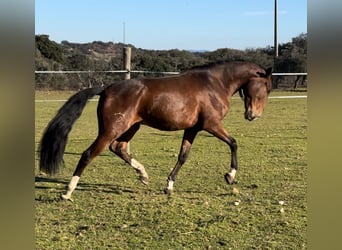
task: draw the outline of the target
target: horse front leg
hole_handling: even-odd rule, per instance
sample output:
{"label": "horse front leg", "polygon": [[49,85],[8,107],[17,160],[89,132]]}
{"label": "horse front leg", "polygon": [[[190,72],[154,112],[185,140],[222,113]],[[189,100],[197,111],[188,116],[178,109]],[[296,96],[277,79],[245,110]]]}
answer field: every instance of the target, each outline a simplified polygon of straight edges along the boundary
{"label": "horse front leg", "polygon": [[187,159],[189,154],[190,149],[192,145],[193,141],[196,136],[198,132],[198,130],[194,128],[192,128],[184,131],[183,140],[182,138],[182,143],[178,157],[177,163],[169,175],[167,181],[167,186],[164,190],[164,193],[169,195],[171,194],[173,190],[173,186],[176,179],[178,173],[180,169]]}
{"label": "horse front leg", "polygon": [[235,176],[238,169],[237,154],[237,145],[236,140],[232,137],[229,136],[229,143],[227,142],[231,150],[231,165],[230,170],[229,172],[225,174],[225,179],[229,185],[232,185],[234,182]]}
{"label": "horse front leg", "polygon": [[225,179],[230,186],[234,183],[235,176],[238,169],[237,152],[237,144],[236,140],[232,137],[228,135],[227,131],[224,129],[222,124],[218,124],[215,126],[211,126],[210,128],[206,128],[205,130],[219,139],[223,141],[229,145],[231,152],[231,159],[230,170],[229,172],[225,174]]}

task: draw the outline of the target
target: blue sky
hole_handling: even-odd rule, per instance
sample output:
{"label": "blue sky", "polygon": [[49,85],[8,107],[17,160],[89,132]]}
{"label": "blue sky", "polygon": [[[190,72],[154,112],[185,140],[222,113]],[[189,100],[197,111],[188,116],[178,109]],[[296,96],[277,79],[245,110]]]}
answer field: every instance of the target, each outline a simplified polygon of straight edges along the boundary
{"label": "blue sky", "polygon": [[[35,0],[35,34],[48,34],[51,40],[58,42],[65,40],[70,42],[83,43],[97,41],[110,42],[123,42],[123,23],[125,23],[125,42],[133,45],[138,48],[167,50],[177,48],[177,49],[214,50],[221,48],[243,49],[273,46],[274,28],[274,0],[160,0],[156,1],[148,0],[59,0],[53,1]],[[278,0],[278,43],[290,42],[293,37],[307,32],[307,0]]]}

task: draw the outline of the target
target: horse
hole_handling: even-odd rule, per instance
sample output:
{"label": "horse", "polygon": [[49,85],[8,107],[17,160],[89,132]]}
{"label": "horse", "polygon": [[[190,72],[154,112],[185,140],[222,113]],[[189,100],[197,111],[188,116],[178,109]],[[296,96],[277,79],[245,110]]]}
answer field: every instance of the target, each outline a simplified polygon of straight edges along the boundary
{"label": "horse", "polygon": [[195,67],[182,72],[178,75],[152,78],[132,79],[117,82],[105,87],[95,87],[82,90],[70,97],[67,101],[58,111],[56,115],[49,123],[42,136],[39,147],[39,165],[40,171],[48,175],[56,174],[63,162],[63,156],[69,134],[75,121],[80,117],[85,106],[90,98],[100,95],[97,108],[98,132],[97,138],[82,154],[65,193],[61,197],[66,200],[72,200],[71,196],[84,170],[94,158],[107,148],[122,159],[139,173],[139,178],[142,183],[148,184],[148,175],[143,165],[129,155],[127,145],[142,125],[146,125],[164,131],[184,130],[182,141],[176,164],[167,179],[167,185],[163,192],[169,195],[173,192],[173,188],[178,172],[187,159],[192,145],[196,136],[199,131],[206,131],[226,143],[229,147],[231,152],[230,169],[224,176],[227,183],[233,184],[238,167],[237,154],[237,142],[224,128],[222,122],[228,111],[231,97],[238,92],[243,100],[245,109],[244,116],[246,120],[251,121],[261,116],[272,88],[272,67],[265,69],[251,62],[236,61]]}

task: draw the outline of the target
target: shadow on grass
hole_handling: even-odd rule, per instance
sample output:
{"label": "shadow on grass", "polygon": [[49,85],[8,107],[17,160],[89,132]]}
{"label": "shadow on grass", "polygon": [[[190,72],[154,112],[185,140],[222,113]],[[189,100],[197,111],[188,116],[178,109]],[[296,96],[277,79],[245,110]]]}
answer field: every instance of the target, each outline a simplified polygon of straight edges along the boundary
{"label": "shadow on grass", "polygon": [[[50,198],[40,195],[34,199],[37,201],[44,202],[50,202],[61,201],[60,196],[67,188],[69,181],[65,180],[66,179],[51,178],[40,176],[35,176],[35,190],[44,190],[47,196],[55,196]],[[121,195],[125,193],[130,193],[128,194],[136,193],[135,190],[125,187],[111,184],[95,183],[87,183],[80,181],[76,187],[77,192],[84,192],[82,191],[90,192],[88,191],[107,193]],[[55,197],[57,194],[58,198]]]}
{"label": "shadow on grass", "polygon": [[[102,156],[109,157],[117,157],[112,153],[108,151],[110,150],[102,152],[99,156],[96,157],[104,157]],[[81,158],[83,151],[81,152],[74,152],[68,151],[63,153],[65,154],[63,155],[72,155],[79,156],[79,158]],[[36,159],[37,161],[39,160],[39,156],[40,152],[39,150],[35,150]]]}
{"label": "shadow on grass", "polygon": [[[87,183],[80,181],[77,186],[76,191],[79,192],[86,192],[105,193],[117,195],[129,195],[139,194],[143,196],[145,195],[149,197],[153,196],[156,197],[167,197],[168,199],[177,198],[181,198],[185,200],[194,201],[198,201],[198,196],[209,195],[212,197],[222,198],[231,197],[232,195],[231,191],[212,192],[207,190],[201,190],[196,188],[185,190],[179,190],[175,191],[172,195],[168,195],[164,193],[164,189],[158,189],[150,190],[152,189],[144,190],[140,189],[135,186],[130,187],[111,184],[97,183]],[[70,181],[60,178],[52,178],[41,176],[35,176],[35,187],[36,191],[41,190],[40,194],[36,194],[35,201],[42,203],[48,203],[64,201],[60,197],[65,191]]]}

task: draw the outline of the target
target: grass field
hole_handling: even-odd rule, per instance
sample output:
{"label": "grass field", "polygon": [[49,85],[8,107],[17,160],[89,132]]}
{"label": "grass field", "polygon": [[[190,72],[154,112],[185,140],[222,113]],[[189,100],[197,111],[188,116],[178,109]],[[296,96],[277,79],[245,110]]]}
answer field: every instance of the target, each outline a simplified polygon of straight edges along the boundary
{"label": "grass field", "polygon": [[[36,249],[212,249],[306,249],[307,211],[306,191],[307,187],[307,99],[269,99],[262,118],[251,123],[243,119],[243,102],[233,98],[230,110],[224,122],[226,130],[238,141],[238,159],[240,168],[236,177],[237,183],[229,187],[224,180],[230,161],[230,150],[225,144],[202,131],[196,138],[188,160],[180,171],[172,196],[168,197],[163,192],[167,177],[176,162],[183,132],[163,132],[143,126],[131,143],[132,156],[145,165],[150,178],[148,186],[141,184],[135,171],[110,152],[106,150],[88,166],[81,178],[78,187],[73,194],[74,202],[60,200],[59,195],[64,192],[81,154],[95,138],[97,133],[96,102],[89,102],[80,118],[76,123],[70,135],[64,158],[66,164],[58,175],[50,177],[40,175],[36,158],[35,202],[36,212],[35,219]],[[36,102],[36,127],[35,142],[37,151],[42,132],[63,102]],[[72,92],[36,92],[36,99],[56,100],[68,98]],[[276,92],[271,95],[293,95],[302,93]],[[233,187],[240,191],[233,193]]]}

